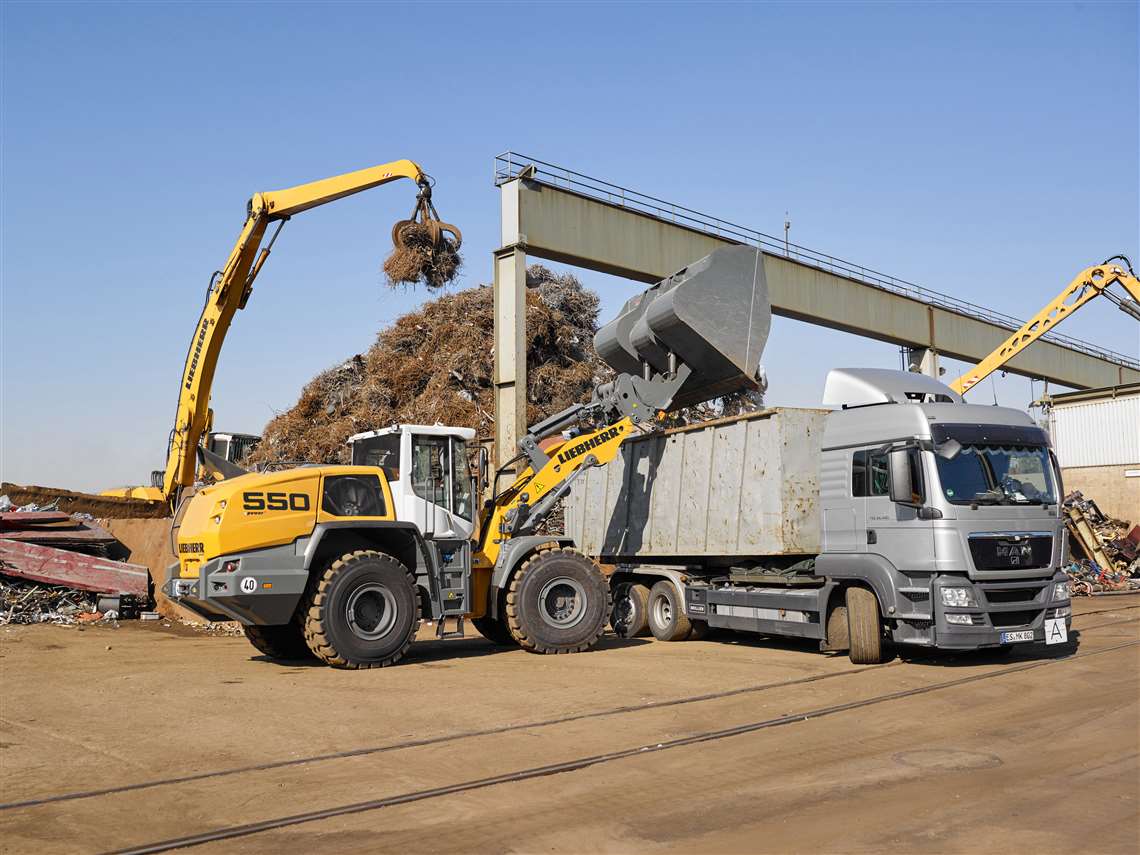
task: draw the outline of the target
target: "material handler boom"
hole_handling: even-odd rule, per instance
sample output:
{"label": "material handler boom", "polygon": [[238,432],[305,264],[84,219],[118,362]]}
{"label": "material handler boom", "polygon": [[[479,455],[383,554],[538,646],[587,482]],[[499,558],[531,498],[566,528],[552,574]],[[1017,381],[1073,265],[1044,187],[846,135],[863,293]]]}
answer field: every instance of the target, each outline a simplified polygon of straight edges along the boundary
{"label": "material handler boom", "polygon": [[[431,179],[415,161],[403,159],[277,191],[257,193],[249,200],[244,226],[224,266],[211,277],[205,303],[193,333],[183,369],[174,424],[168,447],[168,456],[161,484],[150,488],[128,488],[128,493],[137,497],[164,500],[176,505],[179,491],[194,484],[199,468],[201,440],[212,422],[209,404],[213,380],[223,342],[236,312],[246,307],[254,282],[263,267],[285,222],[297,214],[400,179],[410,179],[418,185],[417,207],[411,221],[398,221],[393,230],[393,242],[400,245],[400,228],[413,221],[426,226],[436,246],[445,232],[453,233],[457,246],[462,237],[456,227],[440,222],[431,201]],[[273,230],[266,242],[266,234],[275,223]]]}
{"label": "material handler boom", "polygon": [[[956,393],[963,394],[995,371],[1000,369],[1040,337],[1053,329],[1067,317],[1098,295],[1103,295],[1132,317],[1140,321],[1140,283],[1132,269],[1129,260],[1123,256],[1115,256],[1100,264],[1082,270],[1055,298],[972,369],[948,384]],[[1122,299],[1107,289],[1118,282],[1133,299]],[[1123,266],[1112,262],[1120,260]]]}

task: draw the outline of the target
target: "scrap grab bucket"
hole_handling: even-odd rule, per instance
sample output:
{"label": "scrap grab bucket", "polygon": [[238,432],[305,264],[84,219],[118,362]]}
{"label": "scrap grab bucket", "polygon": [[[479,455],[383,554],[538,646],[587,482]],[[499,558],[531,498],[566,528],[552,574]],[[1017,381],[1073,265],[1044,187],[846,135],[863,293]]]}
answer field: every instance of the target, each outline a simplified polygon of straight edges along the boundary
{"label": "scrap grab bucket", "polygon": [[627,301],[617,318],[599,329],[593,340],[600,357],[617,372],[653,380],[685,377],[664,409],[679,409],[738,391],[759,388],[757,380],[760,359],[770,331],[771,311],[761,251],[749,246],[724,247],[695,262]]}

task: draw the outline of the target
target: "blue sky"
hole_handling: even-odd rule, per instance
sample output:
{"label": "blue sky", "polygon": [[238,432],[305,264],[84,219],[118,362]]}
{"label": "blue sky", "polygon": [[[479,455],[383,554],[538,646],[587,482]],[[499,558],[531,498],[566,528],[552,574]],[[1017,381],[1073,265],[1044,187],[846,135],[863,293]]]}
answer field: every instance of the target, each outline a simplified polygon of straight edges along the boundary
{"label": "blue sky", "polygon": [[[2,478],[85,490],[142,481],[163,459],[182,362],[210,273],[222,264],[239,231],[249,195],[401,157],[417,159],[437,180],[438,209],[465,231],[465,286],[489,280],[499,221],[492,156],[510,148],[775,234],[790,210],[793,241],[1022,317],[1032,314],[1081,268],[1121,251],[1139,261],[1137,4],[1133,3],[894,4],[423,4],[3,3],[2,14],[2,328]],[[287,225],[245,311],[238,314],[224,350],[213,395],[219,428],[257,432],[318,371],[368,347],[380,327],[426,298],[421,292],[389,292],[379,275],[390,223],[411,211],[412,188],[397,183],[298,217]],[[827,369],[835,364],[898,367],[895,347],[776,318],[766,358],[773,404],[815,404]],[[1134,356],[1140,353],[1138,324],[1101,300],[1068,321],[1062,331]],[[639,286],[585,271],[581,278],[602,293],[605,319]],[[993,385],[1001,403],[1026,406],[1030,382],[1011,376]]]}

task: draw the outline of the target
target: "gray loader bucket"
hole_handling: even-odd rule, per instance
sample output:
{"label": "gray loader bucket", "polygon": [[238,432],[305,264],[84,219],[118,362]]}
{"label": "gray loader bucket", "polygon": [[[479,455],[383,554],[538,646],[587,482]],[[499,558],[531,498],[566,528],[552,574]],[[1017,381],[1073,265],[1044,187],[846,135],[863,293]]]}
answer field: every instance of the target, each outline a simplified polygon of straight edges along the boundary
{"label": "gray loader bucket", "polygon": [[699,403],[737,391],[758,388],[757,372],[770,329],[771,311],[761,252],[751,247],[737,246],[719,249],[627,301],[617,318],[599,329],[593,340],[598,354],[616,371],[651,380],[665,380],[686,375],[666,408],[674,409]]}

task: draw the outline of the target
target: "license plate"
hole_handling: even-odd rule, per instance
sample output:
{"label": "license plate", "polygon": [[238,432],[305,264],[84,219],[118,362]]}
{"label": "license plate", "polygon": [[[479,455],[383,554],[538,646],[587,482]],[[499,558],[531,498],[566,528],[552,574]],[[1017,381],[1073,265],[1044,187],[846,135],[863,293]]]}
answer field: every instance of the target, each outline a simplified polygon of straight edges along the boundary
{"label": "license plate", "polygon": [[1020,631],[1004,632],[1000,634],[1000,643],[1030,642],[1034,640],[1034,632],[1031,630]]}
{"label": "license plate", "polygon": [[1057,619],[1049,619],[1045,621],[1045,638],[1047,646],[1067,642],[1067,631],[1064,618]]}

